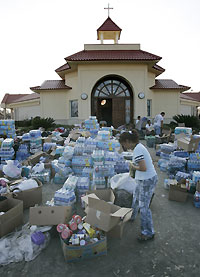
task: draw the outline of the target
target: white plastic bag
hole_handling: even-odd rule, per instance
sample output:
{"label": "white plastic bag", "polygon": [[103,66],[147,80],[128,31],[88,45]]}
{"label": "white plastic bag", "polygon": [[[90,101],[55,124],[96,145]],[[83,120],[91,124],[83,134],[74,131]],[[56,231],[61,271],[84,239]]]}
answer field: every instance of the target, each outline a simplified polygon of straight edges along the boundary
{"label": "white plastic bag", "polygon": [[45,163],[40,162],[42,163],[37,163],[32,169],[33,172],[35,173],[39,173],[43,171],[45,169],[44,164]]}
{"label": "white plastic bag", "polygon": [[12,186],[11,187],[12,190],[15,190],[16,193],[17,190],[22,191],[23,191],[31,189],[38,187],[38,185],[37,181],[36,181],[33,179],[27,179],[16,185]]}
{"label": "white plastic bag", "polygon": [[134,194],[137,186],[136,180],[131,177],[130,177],[129,173],[120,173],[122,174],[118,174],[112,177],[110,181],[111,183],[111,188],[114,189],[123,189],[127,191],[132,194]]}
{"label": "white plastic bag", "polygon": [[[45,240],[43,244],[39,245],[33,243],[31,239],[31,234],[33,233],[31,229],[29,229],[28,224],[27,224],[23,226],[21,231],[11,233],[7,236],[0,239],[0,266],[9,264],[12,262],[17,262],[25,260],[26,261],[30,261],[36,258],[44,248],[46,248],[49,242],[50,238],[50,234],[44,230]],[[35,231],[39,231],[41,227],[37,227]]]}
{"label": "white plastic bag", "polygon": [[21,170],[23,170],[15,165],[13,160],[8,160],[7,163],[7,165],[4,165],[3,168],[3,173],[9,177],[14,178],[16,178],[20,176],[21,174]]}

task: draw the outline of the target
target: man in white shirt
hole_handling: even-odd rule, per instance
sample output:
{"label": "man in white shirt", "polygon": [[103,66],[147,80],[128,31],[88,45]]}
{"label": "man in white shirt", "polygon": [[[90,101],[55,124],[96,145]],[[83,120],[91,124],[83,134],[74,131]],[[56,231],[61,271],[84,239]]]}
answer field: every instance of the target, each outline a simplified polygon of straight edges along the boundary
{"label": "man in white shirt", "polygon": [[156,135],[161,135],[162,130],[163,126],[163,122],[165,114],[165,112],[161,112],[161,113],[156,115],[154,119],[154,128]]}

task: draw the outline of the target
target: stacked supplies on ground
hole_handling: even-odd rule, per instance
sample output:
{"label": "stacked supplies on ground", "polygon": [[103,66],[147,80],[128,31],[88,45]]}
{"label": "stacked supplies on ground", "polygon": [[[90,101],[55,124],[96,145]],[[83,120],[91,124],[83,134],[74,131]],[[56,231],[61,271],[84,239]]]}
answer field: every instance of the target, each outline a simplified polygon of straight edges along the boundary
{"label": "stacked supplies on ground", "polygon": [[15,125],[15,121],[13,120],[0,120],[0,135],[6,135],[7,138],[14,138],[16,136]]}
{"label": "stacked supplies on ground", "polygon": [[85,120],[84,122],[86,130],[90,132],[91,134],[91,136],[92,138],[96,136],[98,132],[99,128],[99,124],[97,119],[96,116],[90,116],[89,119]]}
{"label": "stacked supplies on ground", "polygon": [[10,160],[14,159],[15,152],[13,147],[14,143],[14,139],[10,138],[6,138],[8,139],[3,140],[3,143],[2,141],[0,152],[1,164],[6,164],[7,159],[8,160]]}
{"label": "stacked supplies on ground", "polygon": [[41,131],[39,130],[32,130],[29,132],[30,136],[30,153],[34,154],[40,151],[42,151],[42,142]]}

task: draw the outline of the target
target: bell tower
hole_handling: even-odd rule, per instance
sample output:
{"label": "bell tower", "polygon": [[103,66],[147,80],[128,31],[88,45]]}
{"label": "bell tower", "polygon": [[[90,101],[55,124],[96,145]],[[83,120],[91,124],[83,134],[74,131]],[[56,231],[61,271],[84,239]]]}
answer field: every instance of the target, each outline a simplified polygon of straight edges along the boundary
{"label": "bell tower", "polygon": [[120,36],[122,29],[117,26],[111,19],[109,16],[109,10],[114,8],[110,8],[108,3],[108,8],[104,8],[104,9],[108,9],[108,17],[105,21],[97,30],[97,40],[100,40],[102,45],[104,40],[113,40],[115,45],[116,43],[117,45],[119,38],[120,40]]}

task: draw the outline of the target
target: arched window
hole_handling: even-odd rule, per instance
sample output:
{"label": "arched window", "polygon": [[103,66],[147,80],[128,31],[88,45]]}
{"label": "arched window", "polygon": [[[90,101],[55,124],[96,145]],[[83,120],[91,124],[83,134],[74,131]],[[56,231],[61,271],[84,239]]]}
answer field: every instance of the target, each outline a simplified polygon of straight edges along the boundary
{"label": "arched window", "polygon": [[115,97],[130,97],[130,93],[128,87],[121,81],[113,79],[109,79],[109,80],[102,81],[96,88],[94,93],[94,97],[106,98]]}

